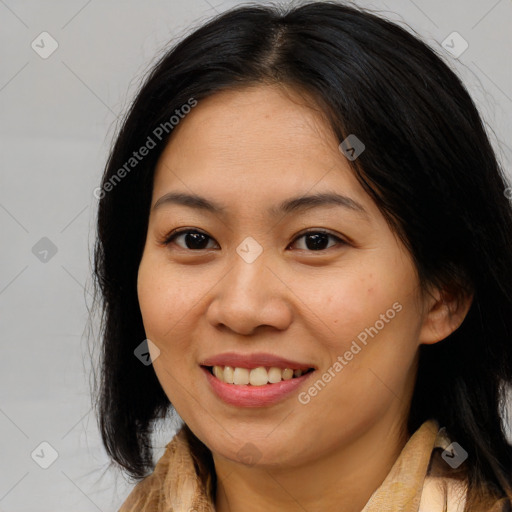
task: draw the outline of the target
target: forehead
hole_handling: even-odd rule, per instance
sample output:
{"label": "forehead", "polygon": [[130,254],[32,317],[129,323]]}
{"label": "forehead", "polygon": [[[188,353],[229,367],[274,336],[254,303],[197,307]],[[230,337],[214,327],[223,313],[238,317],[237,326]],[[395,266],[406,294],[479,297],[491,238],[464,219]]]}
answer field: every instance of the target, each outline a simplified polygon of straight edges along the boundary
{"label": "forehead", "polygon": [[[192,146],[200,152],[201,157],[205,152],[236,162],[251,156],[259,160],[264,159],[267,154],[276,157],[275,150],[283,153],[283,157],[295,160],[294,156],[299,152],[301,158],[308,158],[313,151],[325,151],[329,145],[336,144],[336,139],[319,108],[311,100],[296,92],[282,87],[268,85],[247,87],[240,89],[223,91],[199,101],[197,105],[174,129],[167,149],[174,150],[186,147],[189,151]],[[262,147],[266,147],[266,152],[260,152]]]}
{"label": "forehead", "polygon": [[258,86],[218,93],[201,101],[176,127],[157,164],[154,181],[154,202],[164,194],[176,189],[205,196],[231,194],[224,203],[237,200],[261,198],[272,202],[297,193],[335,191],[361,199],[365,196],[345,158],[338,149],[338,141],[317,105],[301,94],[275,86]]}

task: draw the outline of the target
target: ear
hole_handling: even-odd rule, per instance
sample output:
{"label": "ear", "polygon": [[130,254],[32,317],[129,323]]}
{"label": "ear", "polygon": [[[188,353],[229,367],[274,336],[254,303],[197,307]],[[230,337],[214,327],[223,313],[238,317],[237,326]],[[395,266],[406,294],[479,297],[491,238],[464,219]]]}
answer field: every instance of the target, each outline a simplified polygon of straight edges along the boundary
{"label": "ear", "polygon": [[460,327],[469,310],[473,300],[473,294],[458,294],[452,293],[444,289],[436,289],[428,294],[425,299],[425,307],[424,320],[420,331],[419,340],[419,344],[433,344],[443,340]]}

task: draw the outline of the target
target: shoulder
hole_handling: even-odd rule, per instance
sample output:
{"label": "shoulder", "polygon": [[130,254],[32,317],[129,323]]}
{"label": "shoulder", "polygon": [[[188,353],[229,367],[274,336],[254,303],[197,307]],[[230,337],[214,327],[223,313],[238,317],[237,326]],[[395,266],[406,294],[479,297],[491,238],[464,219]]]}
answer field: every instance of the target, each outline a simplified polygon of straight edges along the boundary
{"label": "shoulder", "polygon": [[169,464],[176,447],[177,435],[165,446],[165,451],[156,464],[152,473],[137,483],[122,505],[118,512],[133,512],[156,511],[161,510],[165,499],[165,483],[169,470]]}
{"label": "shoulder", "polygon": [[[437,435],[428,470],[424,481],[419,512],[435,512],[439,511],[454,512],[512,512],[512,506],[508,498],[497,498],[490,490],[477,506],[471,507],[468,503],[468,466],[466,460],[460,460],[461,454],[457,444],[451,441],[444,429],[440,429]],[[456,462],[458,456],[460,464]]]}

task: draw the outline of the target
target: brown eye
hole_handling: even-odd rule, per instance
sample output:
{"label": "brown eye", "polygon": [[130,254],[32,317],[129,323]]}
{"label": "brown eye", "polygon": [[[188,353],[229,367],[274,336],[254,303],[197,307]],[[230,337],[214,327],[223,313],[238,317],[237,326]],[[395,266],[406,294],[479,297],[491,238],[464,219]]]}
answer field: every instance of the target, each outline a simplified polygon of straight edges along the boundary
{"label": "brown eye", "polygon": [[332,246],[327,246],[329,238],[337,241],[343,245],[347,244],[342,240],[342,239],[328,232],[324,231],[308,231],[310,232],[304,233],[295,239],[294,244],[297,240],[304,239],[304,247],[301,247],[298,249],[311,251],[316,252],[320,251],[325,250]]}
{"label": "brown eye", "polygon": [[[174,232],[167,236],[163,243],[166,246],[181,238],[181,243],[177,243],[178,246],[186,250],[199,251],[214,248],[208,245],[209,241],[215,241],[210,236],[198,230],[186,229],[182,229]],[[337,243],[329,245],[329,239],[333,240],[339,244],[346,245],[346,242],[339,237],[326,231],[316,231],[310,231],[302,234],[295,239],[289,247],[297,243],[297,241],[303,239],[302,247],[298,247],[299,249],[314,252],[325,251]]]}
{"label": "brown eye", "polygon": [[164,240],[164,245],[168,245],[172,242],[181,237],[184,245],[178,244],[177,245],[185,249],[194,250],[202,250],[210,248],[205,246],[208,240],[214,240],[204,233],[196,230],[181,230],[170,234],[171,235]]}

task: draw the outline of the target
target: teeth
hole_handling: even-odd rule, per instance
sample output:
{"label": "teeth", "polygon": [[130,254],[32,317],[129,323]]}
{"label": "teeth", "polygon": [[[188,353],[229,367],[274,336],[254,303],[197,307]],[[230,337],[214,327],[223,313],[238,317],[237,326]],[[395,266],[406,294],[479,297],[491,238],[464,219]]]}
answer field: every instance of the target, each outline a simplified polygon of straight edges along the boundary
{"label": "teeth", "polygon": [[284,380],[289,380],[293,378],[293,370],[288,368],[284,370],[283,369],[282,375]]}
{"label": "teeth", "polygon": [[238,368],[238,367],[234,369],[234,381],[233,383],[237,385],[245,385],[249,384],[249,370],[245,368]]}
{"label": "teeth", "polygon": [[253,386],[262,386],[271,383],[277,383],[283,380],[289,380],[295,377],[299,377],[307,372],[298,369],[294,370],[289,368],[283,369],[275,367],[266,368],[264,367],[259,367],[251,369],[226,366],[213,366],[212,371],[213,375],[223,382],[238,385],[245,385],[249,384]]}
{"label": "teeth", "polygon": [[249,383],[254,386],[260,386],[264,385],[268,383],[268,375],[267,370],[263,367],[259,367],[257,368],[251,369],[249,376]]}
{"label": "teeth", "polygon": [[277,383],[281,381],[282,379],[282,372],[281,368],[271,367],[268,372],[268,381],[271,383]]}
{"label": "teeth", "polygon": [[214,366],[213,369],[213,374],[220,380],[224,380],[223,376],[223,372],[222,368],[218,366]]}
{"label": "teeth", "polygon": [[[227,365],[224,369],[223,374],[223,378],[224,382],[232,384],[234,383],[234,368]],[[216,368],[220,368],[222,367],[218,367]]]}

